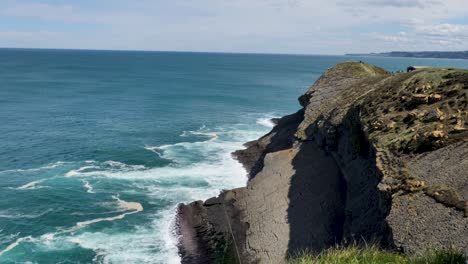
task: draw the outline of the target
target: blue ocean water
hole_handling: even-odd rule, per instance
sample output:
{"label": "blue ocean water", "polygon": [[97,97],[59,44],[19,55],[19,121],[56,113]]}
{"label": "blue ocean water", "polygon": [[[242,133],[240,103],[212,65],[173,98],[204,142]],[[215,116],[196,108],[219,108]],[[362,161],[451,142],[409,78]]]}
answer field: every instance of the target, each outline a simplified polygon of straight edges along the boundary
{"label": "blue ocean water", "polygon": [[268,119],[296,111],[299,107],[296,99],[326,70],[338,62],[346,60],[363,60],[391,71],[403,70],[409,65],[428,65],[442,67],[468,68],[468,60],[319,56],[147,52],[0,49],[0,263],[179,263],[176,246],[177,238],[172,230],[177,203],[209,198],[221,190],[242,186],[246,183],[245,170],[229,155],[244,143],[259,137],[273,127]]}

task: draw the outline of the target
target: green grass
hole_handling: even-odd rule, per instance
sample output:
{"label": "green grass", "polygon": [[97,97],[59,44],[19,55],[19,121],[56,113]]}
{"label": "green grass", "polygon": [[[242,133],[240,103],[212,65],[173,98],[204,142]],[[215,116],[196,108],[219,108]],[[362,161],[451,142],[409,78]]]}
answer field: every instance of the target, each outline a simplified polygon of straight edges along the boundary
{"label": "green grass", "polygon": [[466,258],[461,252],[454,250],[433,250],[421,255],[410,257],[405,256],[398,253],[380,250],[374,247],[361,248],[357,247],[350,247],[346,248],[336,248],[327,250],[318,256],[314,256],[310,254],[301,254],[296,258],[289,260],[287,264],[394,264],[392,263],[401,264],[466,264]]}

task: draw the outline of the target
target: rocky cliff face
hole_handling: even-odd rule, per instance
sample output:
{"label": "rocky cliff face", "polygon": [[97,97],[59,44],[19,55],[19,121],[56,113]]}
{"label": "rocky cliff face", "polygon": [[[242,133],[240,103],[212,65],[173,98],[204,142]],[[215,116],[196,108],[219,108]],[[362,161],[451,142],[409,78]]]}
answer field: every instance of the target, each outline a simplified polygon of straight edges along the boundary
{"label": "rocky cliff face", "polygon": [[303,108],[296,113],[279,119],[274,129],[262,138],[246,144],[246,149],[233,153],[249,172],[249,181],[246,187],[223,192],[218,197],[179,206],[178,224],[181,237],[179,247],[184,263],[283,263],[289,257],[303,250],[318,252],[334,245],[365,242],[377,244],[384,248],[399,250],[411,254],[435,247],[440,248],[455,247],[468,251],[468,132],[466,128],[468,120],[468,71],[448,69],[426,69],[414,72],[392,75],[377,67],[360,63],[342,63],[327,71],[299,100]]}

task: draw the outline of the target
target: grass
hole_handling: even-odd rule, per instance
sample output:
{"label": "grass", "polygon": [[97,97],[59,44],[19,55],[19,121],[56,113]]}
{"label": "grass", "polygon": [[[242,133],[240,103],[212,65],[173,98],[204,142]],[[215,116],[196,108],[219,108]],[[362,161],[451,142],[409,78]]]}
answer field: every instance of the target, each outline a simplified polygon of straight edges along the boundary
{"label": "grass", "polygon": [[410,257],[405,256],[398,253],[380,250],[375,247],[360,248],[358,247],[350,247],[346,248],[335,248],[327,250],[317,256],[305,253],[306,254],[301,254],[296,258],[289,260],[287,264],[394,264],[467,264],[467,260],[463,253],[455,250],[433,250],[421,255]]}

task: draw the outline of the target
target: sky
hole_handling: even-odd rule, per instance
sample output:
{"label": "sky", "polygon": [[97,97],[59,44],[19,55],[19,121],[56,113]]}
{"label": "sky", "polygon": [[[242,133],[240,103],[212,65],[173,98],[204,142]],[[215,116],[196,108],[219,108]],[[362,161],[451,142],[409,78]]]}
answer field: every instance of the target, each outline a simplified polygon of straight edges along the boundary
{"label": "sky", "polygon": [[468,0],[74,0],[15,0],[0,0],[0,47],[31,48],[102,49],[113,50],[137,50],[268,53],[311,54],[337,54],[367,52],[434,50],[448,51],[455,50],[468,50]]}

